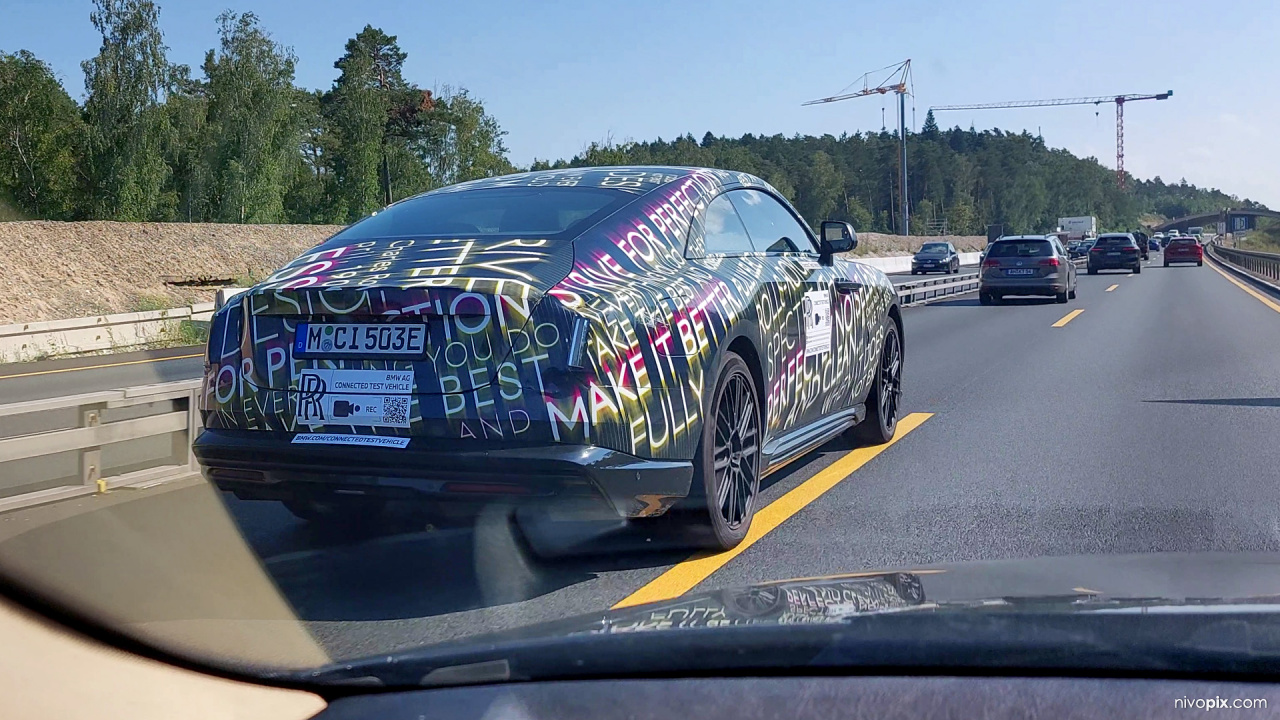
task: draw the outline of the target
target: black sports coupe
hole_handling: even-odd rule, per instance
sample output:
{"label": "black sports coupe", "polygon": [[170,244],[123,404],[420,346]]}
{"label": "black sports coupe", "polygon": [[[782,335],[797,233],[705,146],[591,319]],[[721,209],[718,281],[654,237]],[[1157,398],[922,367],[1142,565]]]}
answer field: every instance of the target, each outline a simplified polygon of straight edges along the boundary
{"label": "black sports coupe", "polygon": [[345,229],[219,309],[212,322],[201,408],[205,429],[193,445],[207,479],[242,498],[281,501],[300,518],[366,516],[390,499],[424,500],[428,507],[466,508],[495,502],[550,503],[560,510],[633,518],[659,516],[675,506],[696,511],[723,549],[738,544],[750,528],[762,477],[847,430],[863,443],[886,443],[896,431],[904,339],[896,294],[883,272],[839,256],[857,245],[852,226],[825,221],[817,238],[788,202],[764,181],[748,174],[703,168],[613,166],[526,173],[461,183],[400,201]]}

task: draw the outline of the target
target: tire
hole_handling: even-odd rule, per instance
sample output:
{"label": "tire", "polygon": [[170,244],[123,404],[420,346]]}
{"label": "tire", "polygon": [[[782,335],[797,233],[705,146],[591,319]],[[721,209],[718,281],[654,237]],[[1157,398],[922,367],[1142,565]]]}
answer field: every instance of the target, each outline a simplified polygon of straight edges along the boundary
{"label": "tire", "polygon": [[992,298],[990,294],[985,292],[979,292],[979,301],[980,305],[987,306],[992,305]]}
{"label": "tire", "polygon": [[890,319],[879,359],[876,365],[872,386],[867,398],[868,413],[862,422],[847,431],[848,437],[859,445],[878,445],[886,443],[893,439],[896,429],[901,391],[901,377],[903,356],[900,332],[896,323]]}
{"label": "tire", "polygon": [[1097,270],[1097,269],[1091,266],[1090,265],[1087,269],[1087,274],[1090,275],[1096,275],[1098,271]]}
{"label": "tire", "polygon": [[1076,299],[1077,295],[1076,290],[1071,288],[1068,292],[1068,299],[1072,300]]}
{"label": "tire", "polygon": [[1069,291],[1065,291],[1060,293],[1055,294],[1055,298],[1056,302],[1060,304],[1064,304],[1068,302],[1069,298]]}
{"label": "tire", "polygon": [[1134,274],[1140,274],[1142,270],[1142,268],[1141,264],[1135,265],[1134,270],[1133,269]]}
{"label": "tire", "polygon": [[694,465],[694,482],[704,493],[703,522],[709,526],[714,539],[710,547],[725,550],[735,547],[746,537],[754,514],[760,481],[761,411],[755,385],[747,365],[737,354],[728,353],[718,379],[708,417],[715,420],[703,423],[702,435]]}
{"label": "tire", "polygon": [[1201,260],[1196,263],[1198,267],[1201,266],[1203,266],[1203,260]]}
{"label": "tire", "polygon": [[1170,264],[1167,260],[1163,262],[1163,267],[1167,268],[1170,267]]}

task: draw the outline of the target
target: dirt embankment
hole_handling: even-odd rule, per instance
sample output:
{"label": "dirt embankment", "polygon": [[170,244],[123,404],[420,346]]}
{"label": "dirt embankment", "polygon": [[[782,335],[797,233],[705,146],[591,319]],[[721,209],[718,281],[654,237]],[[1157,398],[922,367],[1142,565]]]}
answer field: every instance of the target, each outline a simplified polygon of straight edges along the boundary
{"label": "dirt embankment", "polygon": [[951,242],[959,252],[978,252],[986,246],[986,236],[958,236],[954,235],[936,236],[904,236],[866,232],[858,232],[858,245],[853,254],[857,256],[878,257],[886,257],[915,254],[925,242]]}
{"label": "dirt embankment", "polygon": [[50,320],[180,306],[213,300],[212,287],[174,285],[173,280],[259,280],[297,255],[342,229],[338,226],[302,225],[243,225],[221,224],[20,221],[0,223],[0,253],[4,269],[0,292],[0,324]]}

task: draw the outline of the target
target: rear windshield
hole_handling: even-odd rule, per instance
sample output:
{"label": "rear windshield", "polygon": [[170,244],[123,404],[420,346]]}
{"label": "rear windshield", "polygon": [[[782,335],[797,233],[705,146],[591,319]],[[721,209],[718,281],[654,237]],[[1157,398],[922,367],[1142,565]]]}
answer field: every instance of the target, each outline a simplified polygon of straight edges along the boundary
{"label": "rear windshield", "polygon": [[947,245],[943,243],[927,243],[922,246],[920,253],[945,253],[947,250]]}
{"label": "rear windshield", "polygon": [[1113,236],[1111,237],[1101,237],[1097,240],[1096,245],[1101,247],[1112,246],[1129,246],[1134,242],[1127,237],[1121,236]]}
{"label": "rear windshield", "polygon": [[1170,245],[1198,244],[1194,238],[1177,238],[1170,241]]}
{"label": "rear windshield", "polygon": [[442,235],[463,237],[479,235],[575,236],[635,197],[621,191],[598,188],[558,187],[522,188],[498,188],[428,194],[396,204],[351,226],[337,235],[335,239],[363,239],[408,236]]}
{"label": "rear windshield", "polygon": [[1025,241],[1001,241],[993,244],[987,256],[995,258],[1010,257],[1030,257],[1049,256],[1053,254],[1051,244],[1044,240],[1027,240]]}

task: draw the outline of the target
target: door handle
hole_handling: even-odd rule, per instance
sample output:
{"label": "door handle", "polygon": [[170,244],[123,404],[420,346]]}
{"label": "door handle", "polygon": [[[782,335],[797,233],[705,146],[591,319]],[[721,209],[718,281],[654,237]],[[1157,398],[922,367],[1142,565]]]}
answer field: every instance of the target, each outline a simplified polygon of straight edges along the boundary
{"label": "door handle", "polygon": [[863,288],[863,284],[844,278],[839,278],[835,280],[834,285],[839,293],[846,294],[855,292]]}

